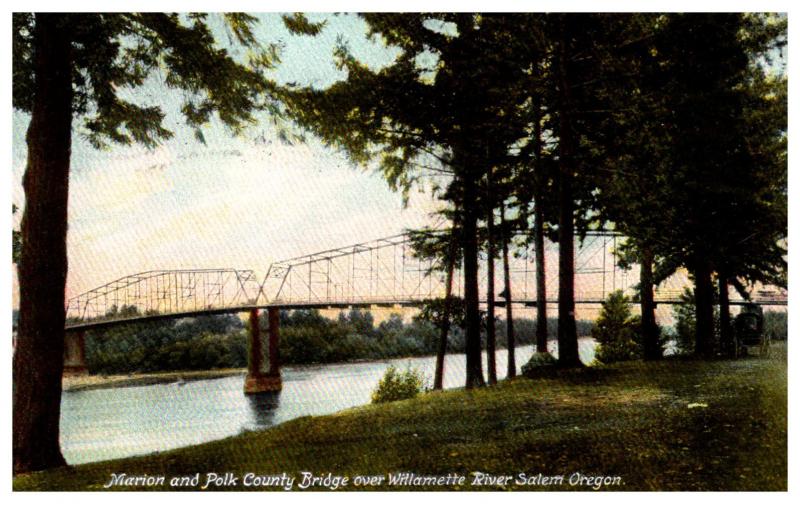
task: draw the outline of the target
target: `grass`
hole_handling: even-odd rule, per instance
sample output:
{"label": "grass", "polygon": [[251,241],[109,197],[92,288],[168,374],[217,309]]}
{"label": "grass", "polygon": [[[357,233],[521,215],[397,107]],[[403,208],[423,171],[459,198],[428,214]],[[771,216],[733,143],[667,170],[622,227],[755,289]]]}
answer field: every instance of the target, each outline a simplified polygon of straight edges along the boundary
{"label": "grass", "polygon": [[[539,379],[518,379],[490,388],[429,393],[408,401],[359,407],[328,416],[299,418],[272,428],[201,445],[145,456],[96,463],[19,476],[12,481],[14,490],[102,490],[113,473],[164,475],[168,484],[171,477],[200,474],[201,487],[208,472],[230,472],[240,478],[235,488],[242,489],[241,479],[247,471],[262,475],[285,473],[299,477],[301,471],[349,476],[352,484],[355,475],[382,475],[406,471],[434,475],[465,474],[468,483],[460,489],[482,489],[469,485],[476,471],[515,476],[519,473],[566,476],[563,485],[487,487],[521,489],[591,490],[588,485],[569,485],[568,479],[574,474],[620,476],[621,484],[602,487],[613,490],[787,490],[787,375],[785,347],[769,359],[751,358],[733,361],[666,360],[652,363],[628,362],[606,367],[545,374]],[[391,489],[384,483],[378,490]]]}

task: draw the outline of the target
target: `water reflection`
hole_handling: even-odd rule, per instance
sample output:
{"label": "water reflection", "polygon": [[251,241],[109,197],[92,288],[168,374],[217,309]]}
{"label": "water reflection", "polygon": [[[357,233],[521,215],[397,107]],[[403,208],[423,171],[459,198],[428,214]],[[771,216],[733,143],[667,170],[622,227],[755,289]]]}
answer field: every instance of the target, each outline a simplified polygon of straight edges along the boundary
{"label": "water reflection", "polygon": [[257,428],[261,428],[273,426],[275,422],[276,413],[279,407],[280,403],[281,392],[269,392],[267,393],[261,393],[245,395],[251,415],[251,424]]}

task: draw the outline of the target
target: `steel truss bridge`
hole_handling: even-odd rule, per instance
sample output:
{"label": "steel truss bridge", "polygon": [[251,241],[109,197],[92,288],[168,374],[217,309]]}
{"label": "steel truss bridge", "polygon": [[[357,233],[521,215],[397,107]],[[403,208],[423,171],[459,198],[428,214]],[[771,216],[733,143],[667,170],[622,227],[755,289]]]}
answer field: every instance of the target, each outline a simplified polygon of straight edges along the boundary
{"label": "steel truss bridge", "polygon": [[[67,330],[81,330],[127,322],[246,311],[263,308],[320,308],[418,306],[425,300],[445,297],[445,275],[431,260],[416,258],[408,233],[394,236],[274,262],[261,278],[252,270],[232,269],[156,270],[125,276],[69,299],[67,306]],[[614,250],[621,237],[610,233],[594,233],[575,243],[575,304],[599,304],[615,289],[634,297],[639,279],[639,266],[624,271],[617,266]],[[499,296],[496,303],[536,306],[536,293],[534,253],[520,235],[512,239],[510,302]],[[656,304],[679,304],[681,294],[690,284],[685,272],[678,272],[657,287],[655,293]],[[547,305],[557,303],[558,273],[558,245],[545,241]],[[787,304],[787,291],[778,288],[760,287],[753,292],[753,301],[757,304],[783,306]],[[480,293],[485,303],[487,281],[486,257],[480,260]],[[498,294],[504,289],[502,260],[495,260],[495,287]],[[453,281],[453,296],[463,295],[462,272],[457,268]],[[733,298],[731,304],[740,305],[745,301]]]}

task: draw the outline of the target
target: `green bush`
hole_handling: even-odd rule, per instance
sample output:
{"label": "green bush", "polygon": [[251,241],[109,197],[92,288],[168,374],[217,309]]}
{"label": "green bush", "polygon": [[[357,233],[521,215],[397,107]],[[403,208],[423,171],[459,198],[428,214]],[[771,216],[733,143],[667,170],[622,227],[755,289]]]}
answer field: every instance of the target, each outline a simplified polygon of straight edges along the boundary
{"label": "green bush", "polygon": [[424,389],[424,379],[421,373],[415,369],[410,368],[400,372],[395,366],[390,366],[385,372],[376,389],[371,396],[372,403],[381,403],[413,398]]}
{"label": "green bush", "polygon": [[603,363],[608,363],[635,359],[642,357],[642,349],[639,334],[639,319],[632,317],[629,299],[620,291],[612,292],[603,304],[600,314],[593,330],[593,335],[598,343],[596,358]]}
{"label": "green bush", "polygon": [[528,361],[521,368],[522,376],[535,377],[537,373],[544,370],[551,369],[557,364],[557,360],[548,352],[535,352]]}
{"label": "green bush", "polygon": [[695,315],[694,293],[690,288],[686,288],[681,296],[681,303],[673,306],[673,318],[675,322],[672,338],[674,340],[676,353],[682,355],[690,355],[694,352],[695,332],[696,328]]}
{"label": "green bush", "polygon": [[786,312],[766,311],[764,314],[764,335],[774,340],[787,340],[788,332],[788,316]]}

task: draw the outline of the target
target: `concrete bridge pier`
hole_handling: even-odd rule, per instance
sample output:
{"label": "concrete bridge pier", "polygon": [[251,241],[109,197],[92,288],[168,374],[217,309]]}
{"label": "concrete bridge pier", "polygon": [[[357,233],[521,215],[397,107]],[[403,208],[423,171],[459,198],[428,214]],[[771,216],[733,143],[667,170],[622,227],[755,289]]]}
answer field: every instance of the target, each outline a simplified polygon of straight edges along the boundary
{"label": "concrete bridge pier", "polygon": [[85,358],[85,334],[84,330],[79,330],[74,332],[66,332],[65,337],[64,361],[63,376],[71,376],[88,375]]}
{"label": "concrete bridge pier", "polygon": [[250,394],[281,391],[282,387],[279,352],[279,309],[272,307],[267,309],[268,315],[268,369],[264,369],[264,359],[263,343],[261,338],[259,322],[259,309],[250,310],[249,322],[248,349],[249,353],[248,364],[248,373],[245,380],[244,387],[245,394]]}

